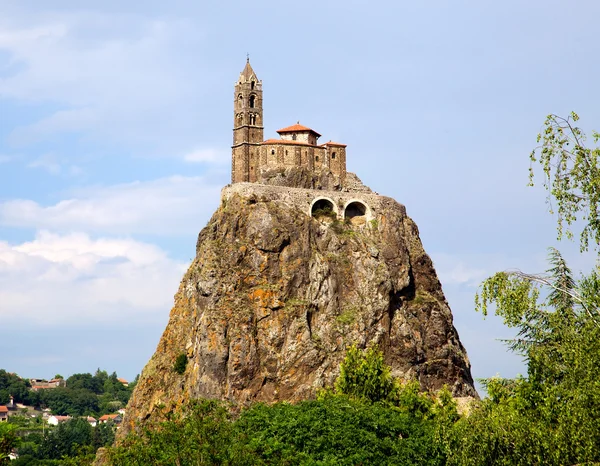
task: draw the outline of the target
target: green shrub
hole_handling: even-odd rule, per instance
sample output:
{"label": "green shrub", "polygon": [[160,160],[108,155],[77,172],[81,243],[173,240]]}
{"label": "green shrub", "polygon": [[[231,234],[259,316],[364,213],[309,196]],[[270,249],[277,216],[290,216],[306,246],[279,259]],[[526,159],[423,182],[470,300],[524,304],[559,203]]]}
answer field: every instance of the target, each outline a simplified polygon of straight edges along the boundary
{"label": "green shrub", "polygon": [[323,217],[327,217],[332,219],[335,220],[337,219],[337,215],[332,209],[328,207],[323,207],[325,208],[320,208],[313,211],[312,216],[316,218]]}
{"label": "green shrub", "polygon": [[340,367],[340,374],[335,384],[336,393],[367,400],[372,402],[385,401],[389,401],[395,398],[398,389],[398,385],[392,376],[389,366],[385,365],[382,352],[377,347],[373,346],[369,348],[364,352],[360,351],[356,346],[352,346],[347,352],[346,356]]}
{"label": "green shrub", "polygon": [[175,362],[173,368],[175,372],[181,375],[185,372],[187,365],[188,359],[186,353],[182,353],[177,356],[177,357]]}

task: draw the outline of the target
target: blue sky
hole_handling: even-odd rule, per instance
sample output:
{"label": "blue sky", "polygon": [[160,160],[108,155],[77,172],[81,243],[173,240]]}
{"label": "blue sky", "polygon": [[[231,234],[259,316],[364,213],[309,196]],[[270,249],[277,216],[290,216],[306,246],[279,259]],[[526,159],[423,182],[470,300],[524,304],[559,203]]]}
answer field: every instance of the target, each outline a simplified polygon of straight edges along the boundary
{"label": "blue sky", "polygon": [[[196,2],[189,0],[123,2],[0,0],[0,311],[4,332],[0,342],[0,366],[30,378],[107,369],[130,379],[140,372],[158,344],[180,279],[194,253],[196,236],[217,206],[221,187],[229,182],[233,86],[248,54],[264,88],[265,138],[274,137],[276,129],[300,121],[332,140],[348,143],[348,166],[370,187],[401,202],[419,226],[422,240],[435,264],[476,377],[512,376],[524,370],[519,358],[507,353],[498,339],[511,335],[494,317],[485,320],[472,309],[478,282],[495,271],[513,268],[536,272],[545,270],[546,247],[556,245],[554,225],[541,187],[527,188],[528,156],[547,113],[579,112],[584,129],[600,129],[600,110],[594,97],[599,73],[596,32],[600,6],[596,1],[447,1],[411,2],[398,1]],[[588,270],[594,255],[579,255],[576,244],[558,244],[575,270]]]}

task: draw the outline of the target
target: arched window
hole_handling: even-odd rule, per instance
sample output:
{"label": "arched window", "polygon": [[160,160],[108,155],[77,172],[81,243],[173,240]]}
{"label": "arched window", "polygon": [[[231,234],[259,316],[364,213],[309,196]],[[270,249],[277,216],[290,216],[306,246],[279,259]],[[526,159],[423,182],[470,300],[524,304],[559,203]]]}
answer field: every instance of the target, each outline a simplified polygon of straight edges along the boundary
{"label": "arched window", "polygon": [[255,86],[255,82],[253,81],[251,81],[251,89],[254,90]]}
{"label": "arched window", "polygon": [[318,162],[319,160],[319,156],[315,156],[315,161]]}
{"label": "arched window", "polygon": [[273,148],[271,151],[271,155],[275,155],[275,151]]}
{"label": "arched window", "polygon": [[344,218],[349,220],[356,219],[365,219],[367,209],[366,205],[357,201],[355,201],[348,204],[345,209],[344,214]]}
{"label": "arched window", "polygon": [[295,140],[293,141],[297,140],[297,135],[295,134],[292,135],[292,140]]}
{"label": "arched window", "polygon": [[319,199],[312,205],[311,212],[311,216],[316,217],[324,217],[322,216],[329,217],[335,219],[335,211],[333,203],[327,199]]}
{"label": "arched window", "polygon": [[333,152],[331,158],[334,159],[336,158],[336,154],[337,153]]}
{"label": "arched window", "polygon": [[251,125],[255,125],[256,123],[256,114],[251,114],[250,117],[250,123]]}
{"label": "arched window", "polygon": [[250,108],[254,108],[255,106],[255,95],[251,95],[249,100],[249,104]]}

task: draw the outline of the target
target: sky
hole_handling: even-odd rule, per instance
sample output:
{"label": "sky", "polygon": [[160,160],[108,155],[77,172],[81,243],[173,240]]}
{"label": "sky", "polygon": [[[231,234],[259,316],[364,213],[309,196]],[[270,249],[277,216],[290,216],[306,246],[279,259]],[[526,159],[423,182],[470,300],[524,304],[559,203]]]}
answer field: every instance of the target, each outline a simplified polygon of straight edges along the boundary
{"label": "sky", "polygon": [[219,204],[220,189],[229,182],[233,116],[233,86],[249,54],[253,68],[263,82],[265,138],[276,137],[276,130],[299,121],[331,139],[347,144],[348,168],[376,192],[397,199],[418,224],[423,245],[433,260],[476,378],[524,373],[522,358],[507,352],[501,340],[513,334],[499,319],[475,313],[473,302],[479,283],[493,272],[516,268],[530,272],[544,272],[548,246],[558,246],[576,272],[590,270],[596,256],[579,253],[577,244],[556,241],[555,219],[549,212],[542,186],[527,187],[530,153],[547,114],[579,113],[583,130],[600,129],[600,108],[594,95],[599,74],[597,26],[600,4],[594,0],[431,1],[426,2],[335,0],[224,2],[182,0],[137,2],[69,0],[0,0],[0,316],[3,332],[0,342],[0,367],[27,377],[45,378],[103,369],[133,380],[153,353],[166,324],[178,285],[195,252],[197,236]]}

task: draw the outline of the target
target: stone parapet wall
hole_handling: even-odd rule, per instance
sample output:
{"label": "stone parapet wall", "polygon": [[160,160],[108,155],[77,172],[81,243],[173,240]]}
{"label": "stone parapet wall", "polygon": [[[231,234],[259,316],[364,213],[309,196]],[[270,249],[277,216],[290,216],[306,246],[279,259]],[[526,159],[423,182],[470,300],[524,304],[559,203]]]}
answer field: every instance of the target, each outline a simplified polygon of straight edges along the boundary
{"label": "stone parapet wall", "polygon": [[372,193],[357,191],[331,191],[264,185],[256,183],[234,183],[223,188],[221,194],[221,202],[228,201],[233,195],[237,194],[245,198],[256,196],[260,198],[280,202],[303,211],[310,216],[313,204],[320,199],[326,199],[333,203],[335,212],[339,218],[343,218],[345,209],[351,202],[359,202],[367,206],[366,221],[378,219],[385,207],[395,203],[402,210],[402,216],[406,215],[405,207],[391,198]]}

